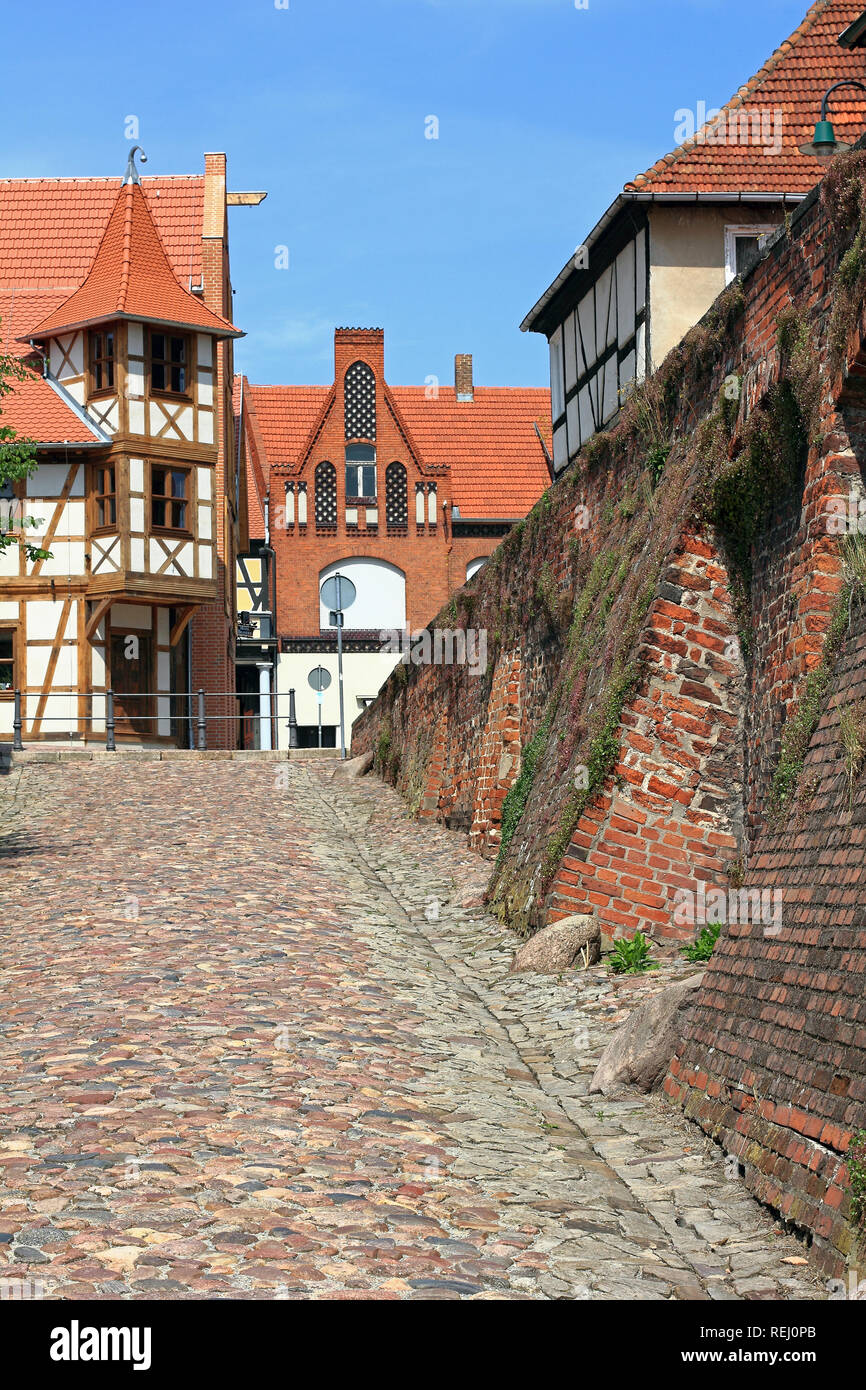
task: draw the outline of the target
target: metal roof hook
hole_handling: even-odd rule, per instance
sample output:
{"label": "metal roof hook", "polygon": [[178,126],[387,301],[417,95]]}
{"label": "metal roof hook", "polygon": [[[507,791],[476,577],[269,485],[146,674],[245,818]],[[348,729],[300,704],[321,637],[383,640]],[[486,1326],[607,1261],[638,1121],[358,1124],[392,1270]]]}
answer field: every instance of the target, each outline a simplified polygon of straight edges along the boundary
{"label": "metal roof hook", "polygon": [[135,155],[137,151],[140,153],[141,163],[147,163],[147,157],[142,147],[138,145],[134,145],[130,150],[126,169],[123,181],[124,185],[128,184],[139,185],[141,181],[140,174],[135,162]]}

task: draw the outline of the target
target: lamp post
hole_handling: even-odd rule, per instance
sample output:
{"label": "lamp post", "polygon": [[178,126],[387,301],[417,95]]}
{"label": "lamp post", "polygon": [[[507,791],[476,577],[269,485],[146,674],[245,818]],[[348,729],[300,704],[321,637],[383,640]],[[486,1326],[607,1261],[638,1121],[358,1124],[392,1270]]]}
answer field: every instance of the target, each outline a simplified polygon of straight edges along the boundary
{"label": "lamp post", "polygon": [[866,93],[866,83],[856,79],[844,79],[832,85],[822,99],[820,118],[815,127],[813,142],[799,147],[802,154],[826,161],[850,149],[851,144],[836,139],[834,128],[828,116],[828,105],[830,97],[840,88],[853,87]]}

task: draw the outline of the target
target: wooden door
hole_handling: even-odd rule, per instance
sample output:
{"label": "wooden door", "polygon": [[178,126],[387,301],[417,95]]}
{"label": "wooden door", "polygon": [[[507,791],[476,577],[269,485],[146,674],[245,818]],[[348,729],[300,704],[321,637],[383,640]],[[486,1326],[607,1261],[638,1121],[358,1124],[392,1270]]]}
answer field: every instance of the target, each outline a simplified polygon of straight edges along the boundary
{"label": "wooden door", "polygon": [[147,717],[155,714],[154,703],[150,693],[153,689],[153,637],[149,631],[136,631],[131,633],[111,633],[110,645],[111,682],[114,693],[115,727],[118,735],[135,735],[142,738],[154,739],[156,735],[156,721]]}

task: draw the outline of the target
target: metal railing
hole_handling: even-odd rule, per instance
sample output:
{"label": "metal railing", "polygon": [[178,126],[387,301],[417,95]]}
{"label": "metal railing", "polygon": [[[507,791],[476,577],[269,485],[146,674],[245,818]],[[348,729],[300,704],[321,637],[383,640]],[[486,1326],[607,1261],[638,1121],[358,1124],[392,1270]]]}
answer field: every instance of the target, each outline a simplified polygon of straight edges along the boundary
{"label": "metal railing", "polygon": [[[196,692],[150,691],[119,694],[124,706],[132,700],[165,700],[190,702],[187,712],[179,716],[171,713],[141,714],[124,713],[120,722],[155,724],[166,720],[187,725],[190,730],[190,746],[193,747],[193,729],[196,751],[207,751],[207,735],[209,724],[238,721],[244,717],[243,710],[221,715],[206,712],[206,700],[210,698],[228,699],[241,697],[252,702],[259,699],[259,692],[226,690],[208,691],[201,688]],[[51,723],[105,725],[106,751],[116,752],[117,719],[115,702],[119,693],[110,689],[80,694],[74,691],[30,692],[14,691],[13,737],[12,751],[23,751],[23,699],[28,696],[41,702],[49,699],[82,700],[106,700],[104,713],[80,713],[52,716],[40,713],[27,721],[32,725]],[[266,715],[248,710],[262,723],[275,730],[280,717],[279,706],[281,701],[288,701],[288,714],[289,748],[298,748],[298,729],[295,704],[295,688],[285,693],[271,692],[268,699],[271,712]]]}

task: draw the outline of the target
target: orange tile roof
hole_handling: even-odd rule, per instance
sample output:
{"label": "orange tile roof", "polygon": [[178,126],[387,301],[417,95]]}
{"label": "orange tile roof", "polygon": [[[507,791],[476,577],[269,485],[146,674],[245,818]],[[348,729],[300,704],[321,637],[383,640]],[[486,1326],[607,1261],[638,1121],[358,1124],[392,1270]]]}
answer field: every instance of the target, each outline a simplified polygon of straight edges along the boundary
{"label": "orange tile roof", "polygon": [[163,246],[144,194],[139,185],[128,181],[119,188],[104,234],[84,281],[67,299],[30,330],[30,336],[41,339],[88,324],[122,317],[161,322],[200,330],[222,336],[239,336],[239,330],[180,285]]}
{"label": "orange tile roof", "polygon": [[[709,192],[806,193],[821,179],[823,166],[816,158],[800,154],[798,146],[811,142],[822,99],[830,84],[848,77],[866,81],[866,55],[862,49],[845,50],[837,42],[842,31],[864,12],[864,0],[816,0],[798,28],[724,107],[717,133],[727,135],[725,143],[710,143],[701,132],[625,185],[625,191],[669,193]],[[839,139],[851,143],[862,137],[866,123],[866,95],[856,89],[843,89],[831,98],[829,114]],[[756,144],[750,131],[758,129],[762,112],[768,113],[766,130]],[[781,120],[781,150],[774,152],[776,112]],[[749,120],[749,133],[730,126],[732,122]],[[704,135],[714,132],[715,121],[703,126]]]}
{"label": "orange tile roof", "polygon": [[19,438],[35,440],[43,444],[92,444],[108,442],[94,424],[91,428],[71,402],[66,401],[62,388],[54,386],[37,373],[23,381],[15,383],[11,392],[0,400],[0,427],[11,427]]}
{"label": "orange tile roof", "polygon": [[66,299],[66,294],[48,291],[0,289],[0,351],[17,356],[27,355],[29,349],[21,344],[29,336],[34,324],[58,307]]}
{"label": "orange tile roof", "polygon": [[[80,285],[91,266],[117,198],[119,180],[114,178],[0,179],[0,289],[51,291],[63,298]],[[174,272],[181,284],[200,283],[202,266],[201,242],[204,204],[204,176],[142,177],[141,186]]]}
{"label": "orange tile roof", "polygon": [[267,481],[267,466],[260,440],[259,432],[254,420],[255,412],[250,396],[250,389],[245,377],[236,374],[233,383],[233,411],[235,418],[236,438],[240,436],[242,407],[247,423],[247,432],[244,440],[247,490],[247,509],[250,540],[265,540],[264,499],[268,490]]}
{"label": "orange tile roof", "polygon": [[550,390],[539,388],[503,388],[475,387],[473,402],[458,402],[454,388],[440,388],[437,400],[429,398],[425,387],[391,387],[391,391],[425,463],[449,465],[451,472],[451,501],[459,507],[461,518],[508,518],[525,516],[551,482],[543,447],[535,430],[536,423],[550,448]]}
{"label": "orange tile roof", "polygon": [[[388,388],[425,466],[447,465],[451,473],[451,501],[459,507],[461,519],[523,517],[551,483],[545,453],[534,427],[537,422],[548,448],[551,440],[550,393],[546,388],[476,388],[473,402],[457,402],[454,388],[440,388],[438,399],[429,399],[425,386]],[[253,412],[261,447],[270,468],[295,467],[330,391],[325,387],[264,386],[247,386],[247,400]]]}
{"label": "orange tile roof", "polygon": [[262,443],[269,466],[291,466],[295,464],[311,429],[329,393],[329,388],[322,386],[262,386],[247,384],[247,402],[254,411]]}

